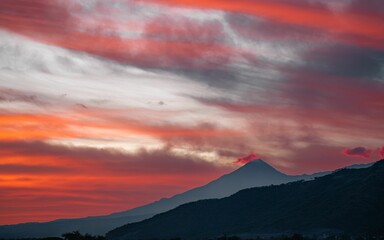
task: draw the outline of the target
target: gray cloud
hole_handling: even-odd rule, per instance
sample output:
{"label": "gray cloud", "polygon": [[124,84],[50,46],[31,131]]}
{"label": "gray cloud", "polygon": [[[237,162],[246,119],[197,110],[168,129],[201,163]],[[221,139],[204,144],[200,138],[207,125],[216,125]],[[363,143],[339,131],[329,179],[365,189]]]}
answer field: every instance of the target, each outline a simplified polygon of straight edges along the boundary
{"label": "gray cloud", "polygon": [[358,157],[369,158],[373,151],[372,150],[365,147],[357,147],[353,148],[347,148],[342,151],[343,154],[347,156]]}
{"label": "gray cloud", "polygon": [[4,88],[0,88],[0,103],[1,101],[6,102],[19,102],[37,103],[41,103],[36,95],[24,93],[13,89]]}
{"label": "gray cloud", "polygon": [[303,57],[307,63],[303,68],[310,70],[311,69],[324,74],[330,74],[338,76],[347,77],[365,78],[366,80],[373,79],[382,78],[382,69],[384,65],[384,51],[374,50],[369,48],[337,43],[332,44],[322,46],[309,50]]}

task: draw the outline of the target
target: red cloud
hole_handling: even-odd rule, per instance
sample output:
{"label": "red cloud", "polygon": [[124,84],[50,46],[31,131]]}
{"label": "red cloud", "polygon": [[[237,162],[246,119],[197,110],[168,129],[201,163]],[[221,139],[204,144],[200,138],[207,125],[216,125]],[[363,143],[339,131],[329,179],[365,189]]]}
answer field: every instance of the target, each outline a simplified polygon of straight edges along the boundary
{"label": "red cloud", "polygon": [[[41,42],[68,49],[80,51],[121,62],[144,67],[161,67],[174,69],[179,68],[183,69],[192,67],[209,69],[224,66],[230,62],[232,56],[237,54],[237,49],[223,43],[224,33],[221,24],[213,22],[205,22],[201,23],[183,18],[156,18],[145,22],[144,38],[132,39],[106,35],[100,30],[109,31],[104,18],[94,18],[95,25],[90,25],[83,19],[90,19],[89,15],[83,14],[77,9],[76,4],[65,4],[61,1],[23,0],[21,4],[11,0],[1,0],[0,9],[5,10],[0,13],[0,27],[16,33],[25,35]],[[111,19],[111,25],[129,26],[137,30],[137,21],[122,21]],[[87,27],[91,31],[77,31],[79,23]],[[79,14],[76,18],[69,13],[73,11]]]}
{"label": "red cloud", "polygon": [[260,158],[260,155],[252,153],[247,156],[238,158],[237,160],[232,163],[236,164],[246,164],[258,158]]}
{"label": "red cloud", "polygon": [[384,158],[384,146],[380,147],[382,148],[379,148],[377,154],[378,152],[379,157]]}
{"label": "red cloud", "polygon": [[351,148],[353,149],[348,148],[343,150],[342,153],[347,156],[356,157],[358,157],[369,158],[372,152],[372,150],[364,147],[357,147],[355,148]]}
{"label": "red cloud", "polygon": [[224,30],[223,25],[218,22],[210,21],[194,21],[185,17],[168,17],[160,16],[162,17],[157,17],[151,20],[146,24],[144,34],[147,38],[161,40],[171,41],[196,42],[203,42],[211,44],[221,42],[226,37]]}
{"label": "red cloud", "polygon": [[[294,4],[290,0],[287,4],[283,1],[268,1],[264,0],[258,1],[251,1],[247,0],[241,1],[229,1],[225,0],[209,1],[179,0],[152,0],[152,2],[161,3],[171,6],[180,6],[204,9],[217,9],[229,12],[237,12],[253,16],[261,17],[278,22],[279,22],[316,29],[345,36],[346,40],[351,42],[384,48],[380,41],[383,36],[378,19],[376,15],[363,15],[365,13],[344,11],[336,15],[328,9],[315,7],[303,4]],[[350,24],[344,24],[346,20]],[[349,36],[357,36],[354,38]]]}

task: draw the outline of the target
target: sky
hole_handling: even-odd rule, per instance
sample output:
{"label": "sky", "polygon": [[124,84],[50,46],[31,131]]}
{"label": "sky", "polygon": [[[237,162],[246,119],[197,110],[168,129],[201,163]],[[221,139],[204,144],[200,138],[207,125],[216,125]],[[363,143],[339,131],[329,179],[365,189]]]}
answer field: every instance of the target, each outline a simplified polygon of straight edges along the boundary
{"label": "sky", "polygon": [[255,158],[261,158],[277,169],[288,174],[299,174],[333,170],[347,165],[372,162],[384,158],[384,4],[381,0],[76,0],[0,0],[0,224],[8,224],[107,214],[132,208],[200,186],[237,168]]}

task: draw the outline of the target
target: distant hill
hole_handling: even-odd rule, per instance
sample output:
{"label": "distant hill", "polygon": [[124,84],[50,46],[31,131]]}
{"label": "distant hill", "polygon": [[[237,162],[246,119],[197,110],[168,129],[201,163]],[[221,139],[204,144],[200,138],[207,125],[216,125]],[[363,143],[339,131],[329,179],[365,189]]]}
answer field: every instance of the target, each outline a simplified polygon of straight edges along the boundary
{"label": "distant hill", "polygon": [[[151,217],[155,215],[172,209],[185,203],[203,199],[207,199],[227,197],[243,189],[260,186],[267,186],[273,184],[277,184],[286,183],[299,180],[308,180],[328,174],[330,172],[323,172],[307,175],[289,176],[278,171],[262,160],[254,160],[236,170],[217,179],[205,185],[174,196],[170,198],[164,198],[158,201],[133,209],[104,216],[91,217],[74,219],[63,219],[42,223],[27,223],[4,226],[0,226],[0,238],[52,237],[59,236],[64,233],[78,230],[83,233],[87,233],[95,235],[102,235],[113,229],[126,224],[143,220]],[[370,166],[368,165],[359,165],[358,168]]]}
{"label": "distant hill", "polygon": [[141,222],[129,224],[107,233],[107,239],[111,240],[134,239],[168,239],[178,237],[185,239],[206,239],[224,235],[253,236],[265,234],[296,232],[307,234],[314,234],[327,232],[357,234],[379,234],[384,235],[384,159],[367,168],[359,169],[343,169],[311,181],[300,181],[277,186],[261,187],[243,190],[229,197],[221,199],[203,200],[182,205],[172,210]]}

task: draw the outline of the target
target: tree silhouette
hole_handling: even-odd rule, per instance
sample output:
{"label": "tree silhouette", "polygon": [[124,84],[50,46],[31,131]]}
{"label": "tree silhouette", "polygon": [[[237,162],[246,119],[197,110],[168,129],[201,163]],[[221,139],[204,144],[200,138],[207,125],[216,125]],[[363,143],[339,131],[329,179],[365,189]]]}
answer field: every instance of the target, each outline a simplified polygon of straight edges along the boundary
{"label": "tree silhouette", "polygon": [[62,236],[64,239],[65,240],[105,240],[105,237],[103,236],[93,236],[89,234],[82,235],[79,231],[75,231],[71,232],[62,234]]}
{"label": "tree silhouette", "polygon": [[75,231],[71,232],[62,234],[62,236],[64,239],[65,240],[78,240],[82,239],[82,236],[80,232],[78,231]]}
{"label": "tree silhouette", "polygon": [[294,240],[304,240],[304,237],[300,234],[297,233],[293,234],[293,235],[291,239]]}

